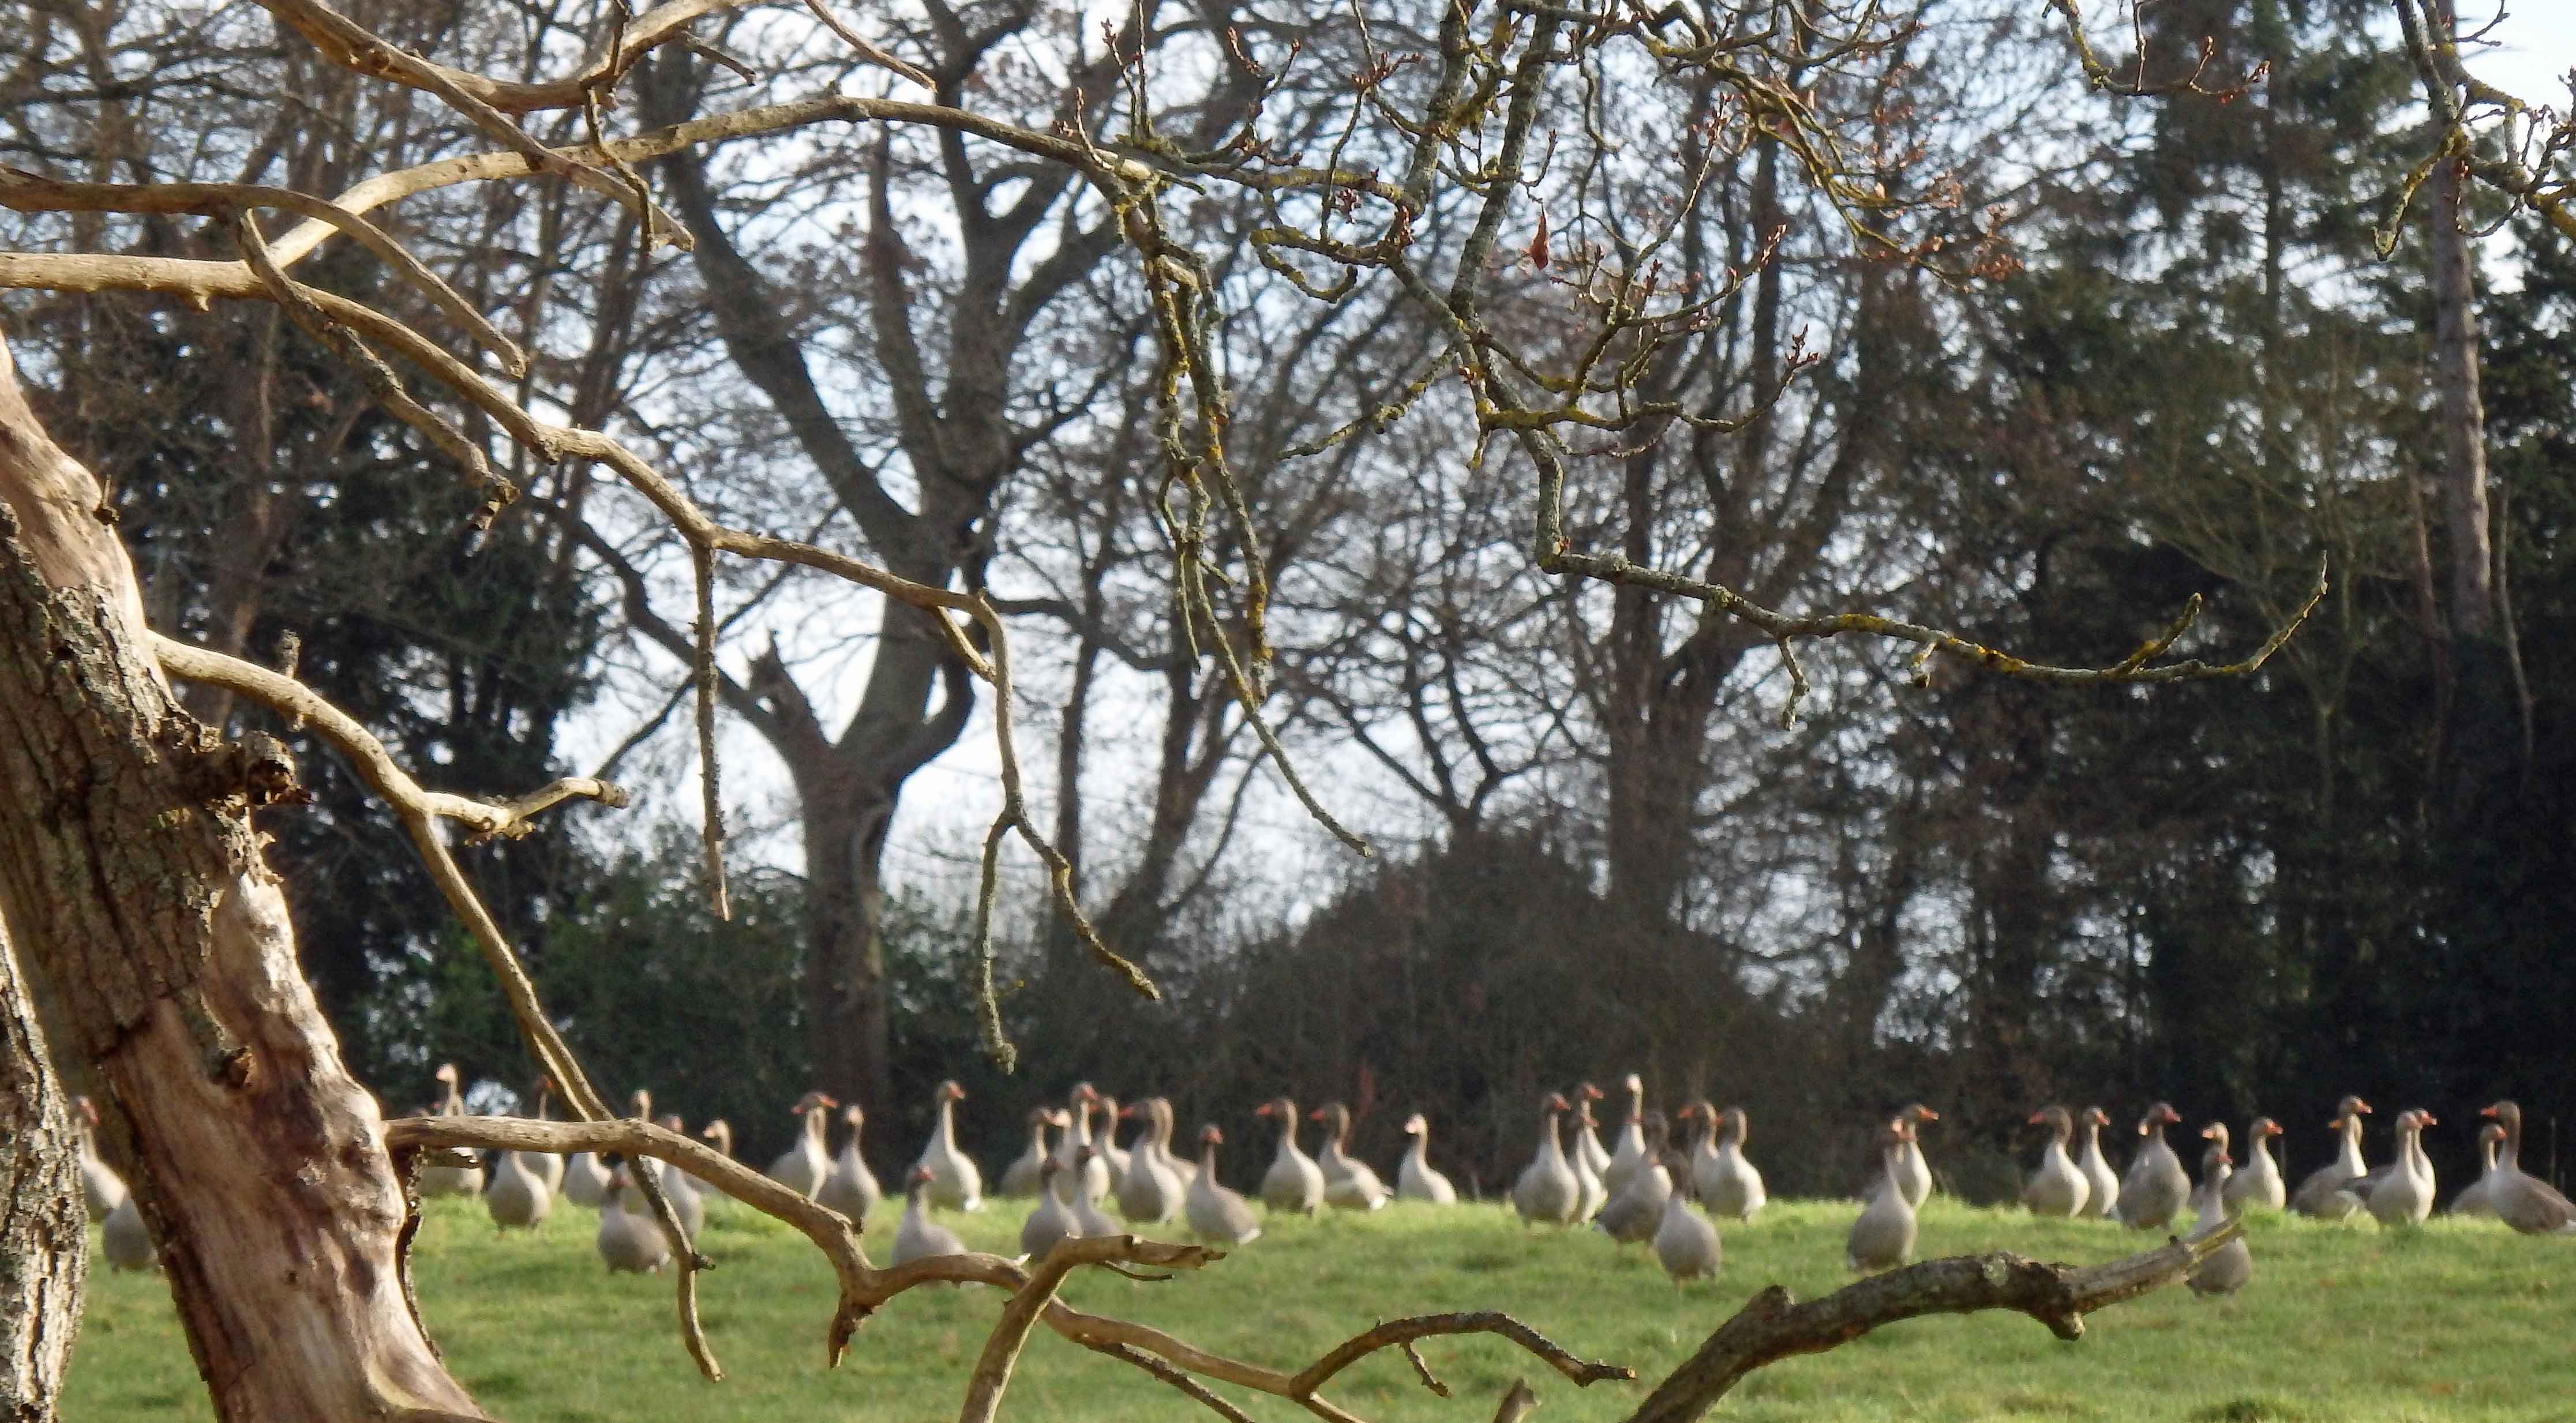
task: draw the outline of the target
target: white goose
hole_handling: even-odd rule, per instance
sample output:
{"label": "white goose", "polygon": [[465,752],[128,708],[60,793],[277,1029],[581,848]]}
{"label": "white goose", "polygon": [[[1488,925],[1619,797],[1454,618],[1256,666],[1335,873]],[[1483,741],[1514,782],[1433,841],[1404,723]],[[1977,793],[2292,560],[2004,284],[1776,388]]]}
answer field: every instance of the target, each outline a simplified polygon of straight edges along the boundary
{"label": "white goose", "polygon": [[1372,1211],[1382,1208],[1393,1195],[1371,1167],[1346,1151],[1352,1118],[1344,1104],[1333,1102],[1315,1110],[1309,1117],[1326,1125],[1326,1139],[1317,1161],[1324,1174],[1326,1202],[1338,1209]]}
{"label": "white goose", "polygon": [[[418,1173],[419,1190],[423,1197],[478,1195],[484,1187],[485,1175],[482,1166],[460,1167],[434,1165],[421,1167]],[[461,1117],[467,1114],[461,1093],[459,1072],[455,1063],[443,1063],[436,1071],[435,1078],[446,1090],[436,1113],[443,1116]]]}
{"label": "white goose", "polygon": [[2286,1205],[2286,1191],[2283,1177],[2269,1141],[2283,1134],[2280,1125],[2268,1116],[2258,1116],[2249,1124],[2246,1148],[2247,1166],[2231,1174],[2225,1187],[2224,1204],[2232,1210],[2240,1210],[2249,1205],[2259,1205],[2278,1210]]}
{"label": "white goose", "polygon": [[1273,1162],[1262,1178],[1260,1194],[1265,1206],[1271,1211],[1293,1211],[1312,1216],[1324,1200],[1326,1181],[1321,1167],[1298,1146],[1296,1136],[1300,1123],[1293,1100],[1283,1096],[1261,1104],[1255,1110],[1256,1116],[1277,1117],[1281,1130]]}
{"label": "white goose", "polygon": [[[564,1155],[547,1152],[519,1152],[520,1166],[544,1182],[550,1194],[561,1194],[567,1171]],[[534,1092],[536,1107],[534,1119],[541,1122],[550,1120],[551,1080],[542,1076],[537,1079]]]}
{"label": "white goose", "polygon": [[821,1090],[809,1090],[791,1107],[791,1115],[801,1119],[801,1130],[793,1146],[774,1160],[766,1173],[775,1181],[802,1196],[813,1198],[830,1174],[832,1164],[827,1149],[827,1115],[838,1103]]}
{"label": "white goose", "polygon": [[1161,1097],[1150,1097],[1124,1107],[1122,1116],[1144,1119],[1148,1131],[1133,1146],[1127,1168],[1119,1177],[1116,1194],[1120,1212],[1128,1221],[1141,1224],[1160,1224],[1175,1218],[1183,1209],[1186,1183],[1167,1163],[1167,1146],[1174,1120],[1170,1103]]}
{"label": "white goose", "polygon": [[2382,1226],[2418,1225],[2428,1217],[2435,1195],[2436,1184],[2433,1167],[2421,1144],[2422,1129],[2439,1123],[2428,1111],[2416,1109],[2403,1112],[2396,1118],[2397,1154],[2392,1170],[2373,1187],[2365,1204]]}
{"label": "white goose", "polygon": [[86,1210],[91,1222],[101,1222],[127,1200],[128,1190],[121,1177],[98,1155],[95,1138],[100,1119],[95,1106],[87,1096],[75,1099],[78,1122],[78,1161]]}
{"label": "white goose", "polygon": [[1028,1144],[1023,1153],[1005,1167],[994,1194],[1004,1198],[1034,1197],[1043,1193],[1045,1176],[1042,1168],[1051,1157],[1048,1129],[1057,1120],[1053,1109],[1043,1106],[1031,1108],[1026,1119],[1029,1130]]}
{"label": "white goose", "polygon": [[2082,1216],[2091,1219],[2108,1219],[2115,1208],[2120,1181],[2102,1152],[2099,1135],[2101,1128],[2110,1124],[2108,1113],[2097,1105],[2086,1107],[2081,1119],[2084,1143],[2078,1164],[2088,1183],[2088,1195]]}
{"label": "white goose", "polygon": [[1428,1123],[1424,1115],[1418,1112],[1408,1117],[1402,1130],[1411,1139],[1406,1153],[1399,1163],[1396,1192],[1400,1198],[1438,1205],[1454,1205],[1458,1199],[1455,1187],[1446,1176],[1430,1166],[1427,1160]]}
{"label": "white goose", "polygon": [[1562,1150],[1559,1133],[1559,1115],[1570,1109],[1563,1095],[1550,1092],[1541,1102],[1543,1123],[1535,1156],[1518,1176],[1512,1191],[1512,1205],[1525,1226],[1536,1222],[1567,1226],[1582,1217],[1578,1213],[1583,1201],[1583,1191]]}
{"label": "white goose", "polygon": [[[1069,1127],[1056,1143],[1054,1158],[1073,1182],[1073,1194],[1095,1203],[1106,1195],[1113,1183],[1106,1158],[1095,1154],[1086,1166],[1083,1150],[1093,1145],[1094,1140],[1091,1124],[1091,1108],[1100,1099],[1096,1089],[1088,1081],[1077,1083],[1070,1094],[1067,1111]],[[930,1157],[925,1153],[923,1159],[926,1164]]]}
{"label": "white goose", "polygon": [[891,1254],[891,1263],[900,1266],[915,1260],[942,1255],[962,1255],[968,1253],[963,1241],[951,1230],[928,1218],[924,1201],[934,1182],[934,1171],[928,1164],[917,1164],[911,1171],[907,1185],[907,1205],[900,1221]]}
{"label": "white goose", "polygon": [[855,1228],[864,1231],[866,1219],[883,1197],[881,1186],[864,1159],[861,1148],[865,1118],[864,1110],[855,1102],[842,1109],[843,1119],[849,1131],[842,1150],[815,1195],[817,1202],[848,1217]]}
{"label": "white goose", "polygon": [[2067,1151],[2074,1131],[2073,1117],[2064,1107],[2052,1105],[2030,1115],[2029,1124],[2049,1126],[2051,1132],[2038,1167],[2024,1185],[2022,1203],[2037,1216],[2068,1218],[2082,1216],[2090,1194],[2090,1184]]}
{"label": "white goose", "polygon": [[513,1228],[536,1229],[550,1212],[552,1193],[543,1178],[528,1169],[521,1151],[503,1151],[498,1155],[489,1190],[483,1195],[487,1210],[497,1229],[504,1232]]}
{"label": "white goose", "polygon": [[[942,1082],[935,1095],[937,1117],[931,1138],[918,1164],[929,1171],[927,1193],[933,1204],[968,1212],[982,1209],[982,1181],[975,1163],[958,1148],[954,1137],[953,1105],[967,1096],[959,1084],[951,1080]],[[1106,1165],[1097,1168],[1105,1179]]]}
{"label": "white goose", "polygon": [[1630,1103],[1608,1164],[1600,1173],[1602,1184],[1610,1198],[1616,1199],[1646,1162],[1647,1152],[1643,1128],[1644,1116],[1644,1093],[1640,1075],[1632,1072],[1625,1077],[1622,1085],[1629,1095]]}

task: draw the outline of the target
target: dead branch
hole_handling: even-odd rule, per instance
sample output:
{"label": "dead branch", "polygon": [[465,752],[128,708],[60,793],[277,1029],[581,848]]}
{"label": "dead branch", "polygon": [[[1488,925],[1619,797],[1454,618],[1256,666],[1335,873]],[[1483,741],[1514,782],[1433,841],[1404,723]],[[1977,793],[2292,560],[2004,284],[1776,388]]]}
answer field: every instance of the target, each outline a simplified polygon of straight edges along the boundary
{"label": "dead branch", "polygon": [[2237,1236],[2242,1222],[2234,1221],[2206,1237],[2082,1269],[2050,1264],[2007,1253],[1945,1258],[1874,1276],[1800,1306],[1778,1285],[1762,1290],[1655,1389],[1627,1423],[1691,1423],[1752,1371],[1789,1357],[1832,1349],[1886,1324],[1929,1314],[2008,1310],[2030,1315],[2066,1342],[2082,1338],[2082,1315],[2182,1281],[2196,1265]]}

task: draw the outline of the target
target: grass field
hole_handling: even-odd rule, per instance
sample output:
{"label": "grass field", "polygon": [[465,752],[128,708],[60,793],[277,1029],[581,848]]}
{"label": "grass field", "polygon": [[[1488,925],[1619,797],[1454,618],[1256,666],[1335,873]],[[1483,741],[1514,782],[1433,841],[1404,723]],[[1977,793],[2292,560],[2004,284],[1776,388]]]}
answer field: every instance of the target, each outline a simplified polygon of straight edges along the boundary
{"label": "grass field", "polygon": [[[2440,1222],[2400,1233],[2272,1218],[2251,1227],[2258,1275],[2243,1296],[2213,1303],[2174,1289],[2094,1316],[2085,1341],[2062,1345],[2030,1319],[1999,1314],[1916,1320],[1754,1375],[1715,1416],[1805,1423],[2030,1418],[2204,1422],[2576,1419],[2576,1351],[2568,1327],[2576,1290],[2576,1241],[2520,1238],[2497,1226]],[[422,1231],[414,1265],[424,1315],[456,1373],[490,1410],[517,1423],[675,1423],[679,1420],[933,1420],[953,1417],[967,1372],[1003,1297],[990,1289],[913,1291],[867,1326],[839,1371],[821,1368],[830,1272],[802,1238],[741,1208],[713,1207],[706,1245],[720,1266],[702,1280],[707,1331],[731,1378],[702,1383],[676,1340],[668,1279],[604,1275],[590,1243],[595,1215],[564,1205],[536,1238],[496,1239],[477,1203],[441,1200]],[[1221,1352],[1291,1368],[1378,1319],[1451,1309],[1505,1308],[1575,1351],[1661,1377],[1759,1286],[1778,1281],[1803,1298],[1838,1287],[1850,1203],[1775,1203],[1754,1226],[1726,1229],[1723,1280],[1677,1292],[1647,1258],[1588,1232],[1528,1235],[1500,1208],[1392,1208],[1372,1217],[1274,1223],[1253,1245],[1198,1275],[1147,1285],[1101,1274],[1075,1280],[1067,1293],[1081,1307],[1140,1318]],[[76,1422],[210,1418],[160,1279],[97,1269],[63,1414]],[[1528,1377],[1553,1423],[1622,1417],[1643,1395],[1643,1383],[1578,1390],[1510,1347],[1478,1339],[1428,1343],[1425,1358],[1459,1396],[1444,1402],[1417,1385],[1400,1354],[1385,1353],[1342,1376],[1332,1396],[1370,1420],[1485,1420],[1512,1377]],[[1034,1420],[1199,1419],[1213,1417],[1146,1376],[1040,1333],[1015,1376],[1005,1416]],[[2110,1259],[2143,1245],[2132,1232],[1936,1202],[1925,1211],[1922,1256],[2004,1247],[2077,1264]],[[1012,1250],[1020,1211],[1006,1204],[961,1220],[970,1245]],[[1282,1402],[1238,1398],[1263,1420],[1309,1416]],[[892,1209],[871,1222],[875,1250],[891,1240]]]}

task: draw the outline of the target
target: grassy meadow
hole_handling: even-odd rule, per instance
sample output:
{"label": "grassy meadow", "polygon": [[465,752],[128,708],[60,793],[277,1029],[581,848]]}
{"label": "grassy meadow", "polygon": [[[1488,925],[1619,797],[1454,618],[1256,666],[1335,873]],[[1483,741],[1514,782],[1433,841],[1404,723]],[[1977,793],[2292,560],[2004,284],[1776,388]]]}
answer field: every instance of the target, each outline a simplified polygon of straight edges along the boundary
{"label": "grassy meadow", "polygon": [[[2175,1288],[2092,1317],[2085,1341],[2063,1345],[2026,1317],[1991,1314],[1911,1320],[1830,1353],[1780,1363],[1748,1379],[1712,1416],[1791,1423],[2025,1418],[2210,1422],[2564,1419],[2576,1423],[2575,1240],[2523,1239],[2495,1225],[2442,1222],[2403,1232],[2265,1217],[2251,1226],[2257,1277],[2235,1300],[2203,1301]],[[497,1239],[477,1202],[435,1201],[413,1257],[421,1310],[453,1369],[489,1410],[516,1423],[646,1423],[780,1419],[915,1423],[953,1417],[968,1370],[1003,1298],[993,1289],[919,1289],[864,1328],[838,1371],[821,1367],[833,1282],[802,1237],[744,1209],[712,1201],[706,1245],[719,1267],[702,1278],[703,1318],[729,1380],[703,1383],[676,1339],[668,1278],[605,1275],[592,1248],[593,1213],[563,1204],[537,1236]],[[1098,1273],[1072,1281],[1067,1295],[1082,1308],[1136,1317],[1215,1350],[1291,1369],[1380,1318],[1474,1307],[1506,1309],[1576,1352],[1662,1377],[1759,1286],[1778,1281],[1803,1299],[1839,1286],[1848,1202],[1774,1203],[1753,1226],[1726,1228],[1723,1279],[1677,1291],[1645,1255],[1587,1231],[1525,1234],[1504,1209],[1392,1207],[1372,1217],[1273,1222],[1260,1240],[1204,1272],[1153,1285]],[[63,1412],[71,1421],[211,1418],[159,1276],[119,1274],[97,1266]],[[1459,1396],[1446,1402],[1424,1391],[1399,1353],[1386,1352],[1344,1374],[1330,1396],[1374,1422],[1482,1423],[1515,1376],[1532,1382],[1552,1423],[1621,1418],[1643,1395],[1644,1383],[1576,1388],[1509,1346],[1477,1338],[1427,1342],[1424,1357]],[[1192,1420],[1214,1416],[1144,1375],[1040,1332],[1022,1357],[1004,1412],[1028,1420]],[[2106,1225],[2053,1222],[1936,1200],[1925,1212],[1919,1257],[2004,1247],[2071,1263],[2096,1263],[2141,1247],[2147,1238]],[[1004,1202],[952,1222],[979,1248],[1014,1251],[1020,1208]],[[1236,1398],[1263,1420],[1308,1416],[1277,1399]],[[897,1211],[871,1220],[871,1244],[886,1249]]]}

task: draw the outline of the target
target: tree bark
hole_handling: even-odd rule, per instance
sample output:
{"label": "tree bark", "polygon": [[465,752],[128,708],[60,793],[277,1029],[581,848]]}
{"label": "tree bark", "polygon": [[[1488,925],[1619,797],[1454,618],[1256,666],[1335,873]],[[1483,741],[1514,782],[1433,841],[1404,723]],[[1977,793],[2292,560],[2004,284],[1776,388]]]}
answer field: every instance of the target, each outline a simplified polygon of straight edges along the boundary
{"label": "tree bark", "polygon": [[97,515],[97,483],[39,428],[4,358],[0,362],[0,704],[12,709],[0,751],[0,909],[27,969],[59,1004],[58,1049],[97,1071],[103,1120],[162,1257],[179,1315],[219,1418],[278,1423],[420,1416],[483,1417],[441,1364],[407,1302],[397,1241],[406,1212],[373,1099],[350,1077],[299,967],[285,901],[248,816],[237,755],[183,712],[145,648],[138,586],[124,551]]}
{"label": "tree bark", "polygon": [[50,1423],[76,1336],[86,1275],[86,1216],[79,1180],[76,1134],[4,924],[0,924],[0,1423]]}

